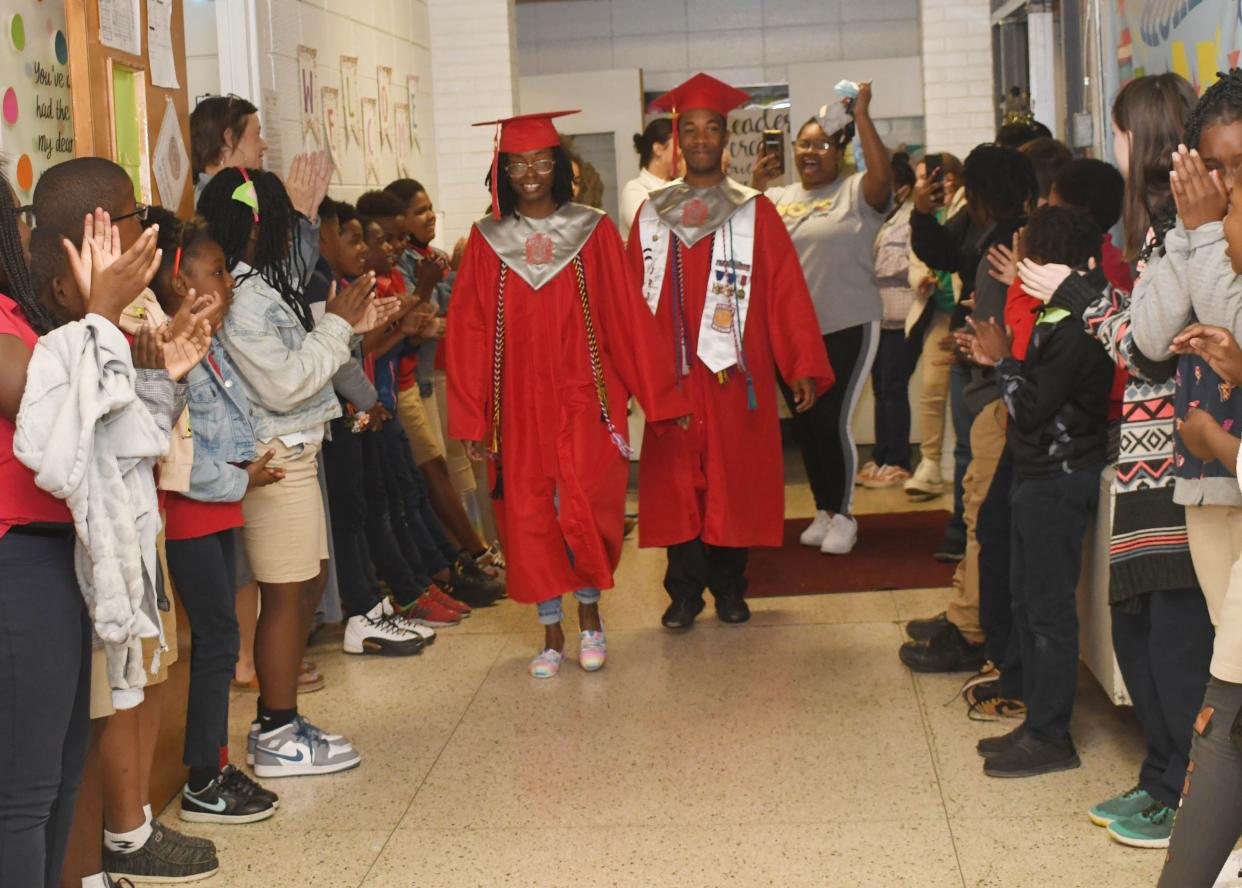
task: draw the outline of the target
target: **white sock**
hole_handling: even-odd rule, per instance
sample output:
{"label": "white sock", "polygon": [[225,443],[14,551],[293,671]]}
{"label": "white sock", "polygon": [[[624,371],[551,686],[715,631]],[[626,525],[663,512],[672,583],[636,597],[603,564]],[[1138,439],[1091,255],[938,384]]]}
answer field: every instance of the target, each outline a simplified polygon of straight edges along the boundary
{"label": "white sock", "polygon": [[146,825],[149,825],[153,819],[152,806],[148,803],[143,806],[143,811]]}
{"label": "white sock", "polygon": [[81,888],[109,888],[105,875],[103,872],[82,878],[81,883]]}
{"label": "white sock", "polygon": [[114,833],[105,829],[104,834],[105,847],[111,852],[123,854],[136,852],[144,846],[152,833],[152,828],[149,820],[141,826],[132,831],[121,833]]}

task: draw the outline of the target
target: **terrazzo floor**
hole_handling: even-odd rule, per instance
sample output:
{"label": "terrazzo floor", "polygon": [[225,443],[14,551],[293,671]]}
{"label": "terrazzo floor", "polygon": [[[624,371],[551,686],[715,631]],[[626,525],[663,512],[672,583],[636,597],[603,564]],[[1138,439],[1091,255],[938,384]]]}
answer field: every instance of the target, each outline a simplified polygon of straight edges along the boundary
{"label": "terrazzo floor", "polygon": [[[1012,726],[970,722],[955,694],[962,677],[912,676],[896,659],[903,621],[942,610],[948,590],[885,591],[757,600],[748,626],[722,627],[708,610],[690,633],[675,637],[661,628],[663,555],[628,544],[615,591],[603,600],[611,660],[603,672],[588,676],[570,659],[557,679],[536,683],[525,672],[542,636],[529,609],[506,602],[446,631],[418,658],[389,660],[345,656],[332,632],[323,636],[313,654],[329,682],[325,691],[303,698],[303,712],[324,728],[347,733],[364,756],[361,768],[336,776],[270,782],[283,799],[278,816],[264,823],[230,828],[180,824],[171,809],[163,817],[181,829],[216,841],[223,869],[210,883],[233,888],[304,886],[388,888],[588,888],[672,888],[850,886],[1127,888],[1155,884],[1163,854],[1122,848],[1086,819],[1090,805],[1133,784],[1143,750],[1132,713],[1114,708],[1084,670],[1073,729],[1085,765],[1079,770],[1032,780],[996,781],[983,776],[974,741]],[[859,512],[909,508],[901,491],[864,491],[856,505]],[[233,760],[240,761],[254,697],[236,697],[233,709]],[[811,514],[804,490],[789,488],[788,514]]]}

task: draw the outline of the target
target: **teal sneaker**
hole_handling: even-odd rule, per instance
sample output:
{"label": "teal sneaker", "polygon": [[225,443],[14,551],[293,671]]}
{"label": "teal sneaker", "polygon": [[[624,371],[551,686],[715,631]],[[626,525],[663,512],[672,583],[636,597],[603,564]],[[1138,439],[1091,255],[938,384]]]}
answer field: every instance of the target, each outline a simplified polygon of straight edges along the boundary
{"label": "teal sneaker", "polygon": [[1138,848],[1163,849],[1168,848],[1176,814],[1176,809],[1156,801],[1141,813],[1129,818],[1115,821],[1108,826],[1108,832],[1113,839],[1125,845]]}
{"label": "teal sneaker", "polygon": [[1094,824],[1105,828],[1115,821],[1132,817],[1140,814],[1154,803],[1155,799],[1138,785],[1126,792],[1098,804],[1090,810],[1089,817]]}

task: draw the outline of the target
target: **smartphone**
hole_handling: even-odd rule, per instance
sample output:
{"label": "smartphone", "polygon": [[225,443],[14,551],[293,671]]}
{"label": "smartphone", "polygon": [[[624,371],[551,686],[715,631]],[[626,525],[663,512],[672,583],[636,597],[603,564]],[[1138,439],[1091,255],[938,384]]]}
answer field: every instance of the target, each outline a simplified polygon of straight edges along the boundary
{"label": "smartphone", "polygon": [[940,153],[926,155],[924,159],[924,166],[930,181],[936,186],[932,193],[933,201],[938,205],[943,204],[945,197],[943,158]]}
{"label": "smartphone", "polygon": [[776,176],[783,176],[785,172],[785,131],[774,129],[762,131],[762,151],[764,155],[775,155],[779,160],[779,166],[776,172]]}

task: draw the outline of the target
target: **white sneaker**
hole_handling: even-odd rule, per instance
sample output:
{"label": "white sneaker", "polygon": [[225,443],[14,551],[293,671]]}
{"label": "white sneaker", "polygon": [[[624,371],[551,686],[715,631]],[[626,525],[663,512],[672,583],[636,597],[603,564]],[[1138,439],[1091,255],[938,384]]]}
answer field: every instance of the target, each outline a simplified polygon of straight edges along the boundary
{"label": "white sneaker", "polygon": [[922,499],[932,498],[944,492],[944,483],[939,464],[923,458],[912,477],[903,484],[904,488],[907,494],[913,498]]}
{"label": "white sneaker", "polygon": [[824,511],[818,511],[813,521],[801,535],[800,541],[803,546],[816,547],[821,546],[830,523],[830,515]]}
{"label": "white sneaker", "polygon": [[426,644],[433,644],[436,638],[436,632],[431,627],[420,621],[406,616],[399,613],[389,598],[385,597],[382,603],[383,611],[387,619],[403,629],[414,634]]}
{"label": "white sneaker", "polygon": [[[255,764],[256,754],[260,734],[261,724],[257,719],[250,724],[247,740],[247,764],[253,768]],[[327,734],[300,715],[298,717],[304,724],[307,730],[313,735],[321,736],[330,743],[339,743],[345,741],[345,736],[336,734]]]}
{"label": "white sneaker", "polygon": [[1213,888],[1237,888],[1242,885],[1242,850],[1236,850],[1231,853],[1215,883]]}
{"label": "white sneaker", "polygon": [[362,654],[384,656],[407,656],[418,654],[424,645],[423,639],[386,616],[383,603],[377,603],[369,613],[351,617],[346,624],[343,647],[345,653],[358,655]]}
{"label": "white sneaker", "polygon": [[335,773],[356,767],[362,761],[359,754],[345,738],[334,741],[299,716],[292,722],[258,737],[254,767],[255,776],[263,778],[318,775]]}
{"label": "white sneaker", "polygon": [[841,514],[832,516],[820,547],[821,552],[825,554],[844,555],[849,553],[854,547],[857,541],[858,526],[855,519]]}

